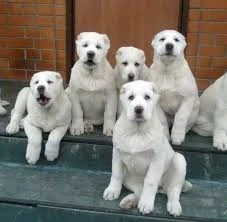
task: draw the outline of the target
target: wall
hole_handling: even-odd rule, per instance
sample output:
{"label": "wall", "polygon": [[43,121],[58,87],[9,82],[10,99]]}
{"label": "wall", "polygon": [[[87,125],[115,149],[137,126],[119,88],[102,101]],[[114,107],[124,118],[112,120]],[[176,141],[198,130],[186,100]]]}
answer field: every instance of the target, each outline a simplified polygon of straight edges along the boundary
{"label": "wall", "polygon": [[190,5],[188,26],[187,39],[188,43],[187,52],[187,58],[194,74],[197,79],[197,82],[200,89],[204,89],[217,78],[222,75],[224,71],[227,71],[227,0],[190,0]]}
{"label": "wall", "polygon": [[0,78],[19,79],[29,79],[35,71],[48,69],[60,71],[65,77],[65,0],[2,0],[0,2]]}

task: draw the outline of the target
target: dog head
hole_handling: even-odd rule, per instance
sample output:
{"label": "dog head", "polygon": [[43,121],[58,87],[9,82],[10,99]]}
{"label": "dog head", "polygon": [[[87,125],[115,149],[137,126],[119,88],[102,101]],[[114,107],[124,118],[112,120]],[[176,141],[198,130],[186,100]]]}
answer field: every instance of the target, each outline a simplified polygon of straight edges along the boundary
{"label": "dog head", "polygon": [[184,56],[184,50],[186,46],[186,44],[185,37],[180,33],[174,30],[164,30],[155,35],[154,39],[153,39],[151,44],[154,50],[154,56],[157,57],[161,58],[161,60],[173,60],[180,56]]}
{"label": "dog head", "polygon": [[133,47],[123,47],[119,48],[116,54],[116,58],[117,64],[119,67],[121,77],[124,82],[130,82],[136,80],[138,80],[140,74],[145,63],[146,58],[145,57],[144,51],[141,50]]}
{"label": "dog head", "polygon": [[140,80],[124,84],[121,89],[120,94],[120,100],[123,108],[123,112],[125,112],[128,119],[134,121],[146,121],[150,119],[152,115],[152,112],[158,100],[159,96],[155,87],[154,83]]}
{"label": "dog head", "polygon": [[60,95],[64,89],[63,86],[63,81],[61,76],[59,73],[51,71],[42,71],[44,72],[39,72],[34,74],[30,82],[30,87],[32,95],[36,98],[37,103],[41,106],[47,108],[51,106],[56,98]]}
{"label": "dog head", "polygon": [[84,64],[86,68],[90,69],[94,69],[97,65],[98,64],[102,62],[103,58],[105,58],[110,47],[110,41],[107,35],[105,34],[101,34],[94,32],[82,32],[84,33],[80,33],[77,37],[76,43],[77,49],[77,53],[80,59]]}

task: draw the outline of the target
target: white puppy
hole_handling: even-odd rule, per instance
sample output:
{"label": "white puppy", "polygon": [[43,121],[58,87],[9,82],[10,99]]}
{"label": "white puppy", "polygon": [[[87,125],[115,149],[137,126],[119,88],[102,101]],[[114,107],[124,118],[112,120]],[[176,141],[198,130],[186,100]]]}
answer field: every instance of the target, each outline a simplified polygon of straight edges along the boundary
{"label": "white puppy", "polygon": [[27,114],[23,120],[23,124],[25,132],[28,138],[28,143],[26,153],[26,158],[29,164],[35,164],[39,159],[41,150],[42,138],[42,132],[50,132],[45,148],[45,155],[48,161],[52,161],[58,158],[60,141],[65,134],[70,124],[71,118],[71,103],[65,91],[64,91],[62,78],[59,73],[49,71],[39,72],[33,75],[30,83],[30,87],[23,88],[19,93],[16,100],[15,106],[12,112],[11,120],[6,130],[9,134],[13,134],[19,132],[19,125],[26,110]]}
{"label": "white puppy", "polygon": [[72,68],[70,81],[67,91],[72,103],[72,121],[70,129],[70,133],[73,135],[79,135],[85,132],[93,132],[93,125],[99,125],[104,123],[103,128],[103,133],[109,136],[112,135],[113,127],[116,120],[117,96],[112,67],[106,59],[106,55],[110,46],[110,42],[107,35],[93,32],[85,32],[78,35],[76,42],[79,59]]}
{"label": "white puppy", "polygon": [[174,152],[162,130],[162,126],[157,115],[156,104],[159,96],[153,83],[139,80],[123,85],[121,91],[120,98],[123,109],[121,115],[114,128],[113,139],[113,147],[112,174],[110,183],[104,192],[103,197],[107,200],[113,200],[118,198],[122,188],[122,184],[128,189],[133,192],[127,196],[120,202],[120,206],[127,209],[138,205],[139,211],[143,214],[148,214],[154,210],[154,200],[159,187],[159,192],[166,193],[168,197],[167,209],[170,214],[177,216],[181,214],[182,209],[179,200],[181,191],[186,191],[191,188],[191,184],[185,181],[186,169],[186,162],[184,158],[181,154]]}
{"label": "white puppy", "polygon": [[[6,100],[1,100],[1,97],[0,100],[0,115],[5,115],[7,112],[5,108],[3,107],[9,105],[9,102],[5,101]],[[1,93],[1,89],[0,91]]]}
{"label": "white puppy", "polygon": [[116,55],[116,61],[117,63],[114,70],[114,74],[116,83],[116,86],[119,93],[120,90],[122,85],[128,82],[134,81],[135,80],[142,79],[143,74],[148,71],[148,69],[145,63],[146,58],[145,57],[144,51],[134,47],[122,47],[117,50]]}
{"label": "white puppy", "polygon": [[226,98],[227,92],[227,72],[223,76],[218,79],[210,86],[204,91],[200,98],[200,110],[198,119],[193,127],[193,131],[194,131],[203,136],[213,136],[213,146],[221,150],[227,150],[227,96]]}
{"label": "white puppy", "polygon": [[153,82],[157,85],[160,95],[159,103],[166,115],[170,127],[172,125],[171,139],[173,144],[179,145],[184,141],[186,132],[189,131],[196,120],[199,110],[199,99],[197,86],[193,75],[184,56],[184,51],[186,44],[184,36],[175,30],[166,30],[157,34],[152,41],[152,45],[154,49],[154,54],[153,63],[149,70],[149,80]]}

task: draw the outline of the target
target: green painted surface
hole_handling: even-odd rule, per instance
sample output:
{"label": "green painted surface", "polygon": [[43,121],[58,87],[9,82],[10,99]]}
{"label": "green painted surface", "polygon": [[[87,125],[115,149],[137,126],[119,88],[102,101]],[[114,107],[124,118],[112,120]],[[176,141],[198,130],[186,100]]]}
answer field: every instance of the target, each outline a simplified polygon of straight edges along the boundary
{"label": "green painted surface", "polygon": [[[6,164],[4,165],[0,165],[0,201],[2,202],[6,201],[16,203],[51,206],[94,211],[103,212],[123,214],[124,213],[136,216],[140,215],[136,209],[128,210],[123,210],[119,208],[119,200],[113,201],[105,201],[102,197],[103,191],[109,183],[110,173],[98,172],[74,169],[65,169],[39,168],[28,166],[24,167],[19,165]],[[208,219],[223,219],[227,220],[227,211],[226,207],[227,193],[227,183],[223,183],[195,180],[190,180],[193,184],[193,189],[189,192],[181,195],[181,201],[183,209],[183,214],[178,218],[192,220],[198,219],[206,221]],[[162,195],[158,195],[156,199],[154,213],[147,216],[150,217],[154,217],[173,218],[166,211],[166,197]],[[126,195],[126,191],[122,196]]]}
{"label": "green painted surface", "polygon": [[[171,219],[159,218],[154,218],[143,216],[135,216],[124,214],[104,213],[95,211],[79,210],[75,209],[57,208],[51,208],[44,206],[36,206],[36,207],[20,205],[12,204],[0,204],[0,221],[5,222],[64,222],[114,222],[138,222],[136,221],[145,222],[168,222],[168,221],[172,222],[174,221],[179,222],[183,222],[184,220],[177,219],[175,218]],[[187,222],[193,222],[192,220]]]}

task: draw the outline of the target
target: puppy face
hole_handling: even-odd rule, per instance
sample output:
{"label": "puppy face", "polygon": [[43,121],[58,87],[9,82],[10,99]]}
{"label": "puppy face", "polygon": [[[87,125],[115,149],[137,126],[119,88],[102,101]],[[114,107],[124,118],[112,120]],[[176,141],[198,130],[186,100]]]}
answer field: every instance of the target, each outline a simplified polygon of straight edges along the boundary
{"label": "puppy face", "polygon": [[110,41],[107,35],[105,34],[101,34],[93,32],[82,32],[84,33],[80,33],[77,37],[76,43],[77,49],[77,53],[80,59],[84,64],[86,68],[90,69],[94,69],[98,63],[102,62],[103,58],[106,57],[107,52],[110,47]]}
{"label": "puppy face", "polygon": [[159,56],[162,58],[167,59],[173,58],[171,59],[173,59],[177,57],[185,55],[184,54],[184,50],[186,46],[186,44],[185,37],[181,34],[178,32],[174,30],[167,30],[160,32],[156,35],[155,36],[152,42],[152,46],[154,49],[154,55]]}
{"label": "puppy face", "polygon": [[128,119],[134,121],[146,121],[150,119],[152,115],[153,110],[157,102],[159,97],[156,90],[154,83],[140,80],[138,80],[133,82],[124,84],[121,89],[120,96],[121,103],[123,108],[124,113],[125,112]]}
{"label": "puppy face", "polygon": [[120,70],[120,74],[122,79],[124,82],[128,82],[136,80],[138,80],[139,76],[139,75],[141,72],[145,62],[145,56],[144,51],[141,50],[133,47],[122,47],[120,48],[119,48],[116,54],[116,60]]}
{"label": "puppy face", "polygon": [[30,86],[32,94],[36,99],[38,104],[43,107],[47,108],[52,105],[57,96],[61,95],[60,94],[63,90],[63,83],[61,75],[59,73],[50,71],[46,71],[42,72],[39,72],[33,75],[33,76],[30,82]]}

